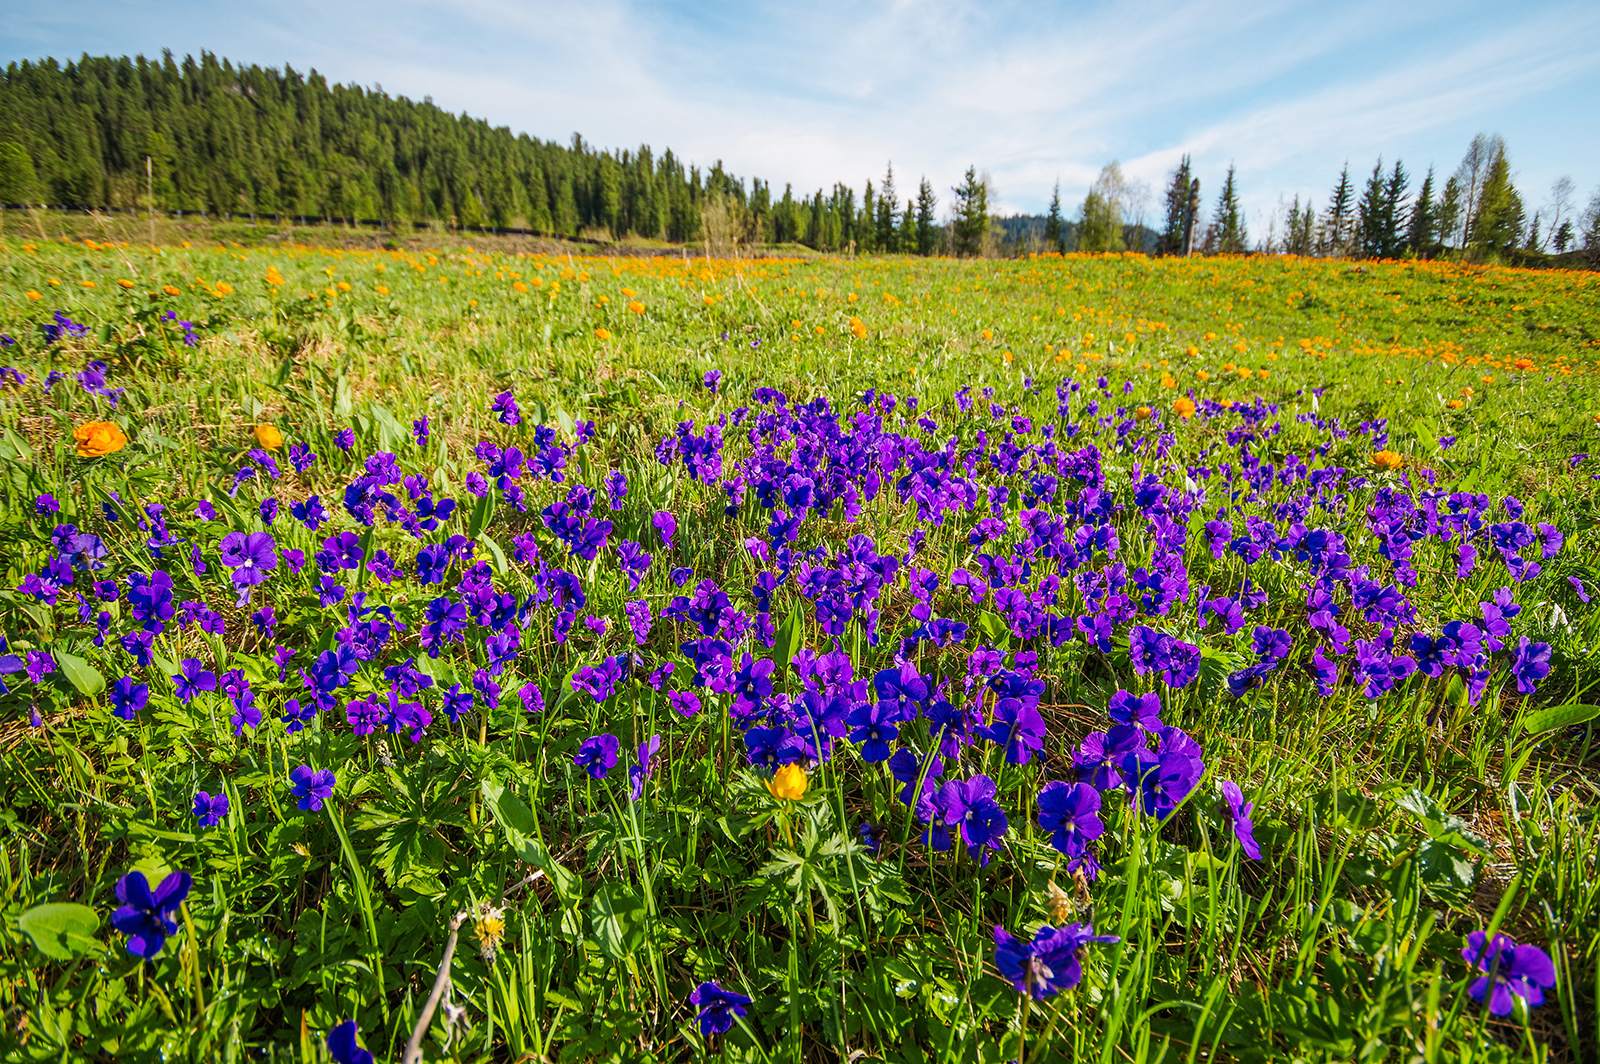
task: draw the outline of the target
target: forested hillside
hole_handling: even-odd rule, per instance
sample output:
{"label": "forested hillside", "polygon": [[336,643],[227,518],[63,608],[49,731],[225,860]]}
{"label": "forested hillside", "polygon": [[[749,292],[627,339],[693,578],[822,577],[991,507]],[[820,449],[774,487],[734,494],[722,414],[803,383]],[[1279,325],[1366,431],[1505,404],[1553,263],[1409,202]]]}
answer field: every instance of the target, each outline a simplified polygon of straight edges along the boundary
{"label": "forested hillside", "polygon": [[876,244],[875,207],[844,186],[798,199],[787,189],[775,201],[766,183],[735,178],[717,164],[704,172],[668,151],[599,151],[575,134],[569,146],[539,139],[376,89],[330,83],[319,74],[233,64],[208,53],[178,61],[170,53],[161,60],[89,57],[64,65],[52,60],[11,64],[0,79],[0,199],[69,206],[127,208],[145,206],[148,188],[158,209],[299,215],[524,227],[569,236],[590,228],[677,241],[700,238],[704,214],[729,235],[768,242],[799,240],[821,247]]}

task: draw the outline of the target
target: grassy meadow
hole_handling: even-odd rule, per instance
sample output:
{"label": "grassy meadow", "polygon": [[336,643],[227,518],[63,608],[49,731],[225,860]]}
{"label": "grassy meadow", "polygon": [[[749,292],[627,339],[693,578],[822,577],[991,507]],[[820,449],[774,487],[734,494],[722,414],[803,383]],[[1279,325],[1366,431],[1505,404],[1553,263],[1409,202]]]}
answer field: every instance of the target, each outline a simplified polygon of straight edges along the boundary
{"label": "grassy meadow", "polygon": [[525,256],[463,246],[435,252],[27,239],[0,241],[0,683],[1,1055],[8,1060],[856,1061],[1584,1060],[1600,1052],[1600,876],[1596,875],[1600,617],[1600,274],[1412,262],[1112,256],[986,260]]}

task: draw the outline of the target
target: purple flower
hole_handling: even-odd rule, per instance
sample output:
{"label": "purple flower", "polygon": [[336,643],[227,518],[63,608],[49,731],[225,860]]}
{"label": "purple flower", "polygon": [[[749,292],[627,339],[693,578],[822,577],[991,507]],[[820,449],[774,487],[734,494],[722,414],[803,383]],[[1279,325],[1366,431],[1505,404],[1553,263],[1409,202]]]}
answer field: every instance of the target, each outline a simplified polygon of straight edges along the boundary
{"label": "purple flower", "polygon": [[1069,784],[1054,780],[1047,784],[1038,796],[1040,826],[1052,834],[1051,844],[1064,855],[1075,858],[1086,852],[1089,842],[1100,837],[1105,829],[1098,815],[1101,805],[1100,794],[1088,783]]}
{"label": "purple flower", "polygon": [[536,683],[530,682],[522,687],[518,693],[527,712],[532,713],[542,712],[546,706],[541,688]]}
{"label": "purple flower", "polygon": [[677,529],[677,520],[671,512],[665,511],[658,511],[652,517],[651,522],[652,526],[660,535],[664,548],[670,551],[673,547],[673,537]]}
{"label": "purple flower", "polygon": [[1107,712],[1114,723],[1134,726],[1142,730],[1152,731],[1162,726],[1160,718],[1161,706],[1159,696],[1153,692],[1138,697],[1120,688],[1110,699]]}
{"label": "purple flower", "polygon": [[1253,836],[1253,821],[1251,817],[1254,803],[1245,803],[1242,792],[1236,783],[1224,779],[1220,785],[1228,806],[1236,838],[1244,852],[1251,860],[1261,860],[1261,852]]}
{"label": "purple flower", "polygon": [[936,801],[943,813],[942,819],[946,825],[959,828],[962,840],[967,846],[969,856],[986,865],[988,858],[987,849],[999,850],[1008,829],[1008,819],[994,798],[997,790],[994,781],[986,775],[978,774],[967,780],[949,780],[940,789]]}
{"label": "purple flower", "polygon": [[1058,930],[1047,925],[1040,928],[1031,942],[1013,936],[998,925],[994,929],[997,969],[1019,991],[1039,1000],[1075,987],[1082,978],[1081,963],[1076,954],[1087,943],[1114,943],[1121,940],[1115,936],[1097,936],[1090,925],[1073,924]]}
{"label": "purple flower", "polygon": [[1556,973],[1550,955],[1535,945],[1517,945],[1509,935],[1496,934],[1491,941],[1483,931],[1474,931],[1468,935],[1468,945],[1461,950],[1462,957],[1477,970],[1487,973],[1473,982],[1468,993],[1479,1003],[1487,1002],[1492,1015],[1505,1016],[1513,1012],[1513,997],[1522,997],[1530,1007],[1544,1003],[1544,990],[1555,987]]}
{"label": "purple flower", "polygon": [[173,917],[179,905],[185,900],[191,885],[191,876],[185,872],[171,872],[153,892],[143,872],[133,871],[123,876],[116,885],[116,896],[122,904],[111,916],[112,925],[127,937],[127,947],[130,953],[149,960],[161,952],[167,937],[176,933],[177,925]]}
{"label": "purple flower", "polygon": [[642,797],[645,780],[653,773],[654,759],[661,746],[661,737],[657,734],[652,736],[648,742],[639,744],[637,755],[637,763],[629,768],[630,790],[630,800],[637,801]]}
{"label": "purple flower", "polygon": [[56,663],[52,655],[47,651],[27,651],[26,669],[30,682],[37,685],[56,670]]}
{"label": "purple flower", "polygon": [[1584,584],[1578,577],[1568,577],[1567,579],[1574,589],[1581,602],[1587,605],[1590,601],[1591,597]]}
{"label": "purple flower", "polygon": [[229,799],[226,793],[220,793],[214,796],[202,791],[195,795],[193,806],[193,814],[197,819],[199,828],[205,829],[216,826],[229,812]]}
{"label": "purple flower", "polygon": [[1531,694],[1537,691],[1537,682],[1545,678],[1551,670],[1550,660],[1552,649],[1548,643],[1532,642],[1525,636],[1519,638],[1513,665],[1513,673],[1517,681],[1518,692],[1522,694]]}
{"label": "purple flower", "polygon": [[511,391],[507,391],[498,394],[493,401],[491,408],[496,412],[501,423],[514,426],[521,423],[520,409]]}
{"label": "purple flower", "polygon": [[326,1042],[330,1055],[335,1064],[374,1064],[374,1057],[370,1051],[357,1045],[358,1028],[355,1020],[351,1019],[335,1026],[328,1034]]}
{"label": "purple flower", "polygon": [[574,758],[574,764],[583,769],[594,779],[604,779],[610,770],[617,763],[620,744],[616,736],[609,734],[600,734],[584,741],[580,746],[578,754]]}
{"label": "purple flower", "polygon": [[149,696],[149,687],[145,684],[136,683],[131,676],[123,676],[110,686],[110,695],[113,705],[113,715],[125,720],[133,720],[139,711],[147,704]]}
{"label": "purple flower", "polygon": [[1036,751],[1042,750],[1046,732],[1045,722],[1030,700],[1007,697],[999,700],[995,705],[992,724],[973,729],[977,734],[1004,747],[1006,763],[1019,765],[1028,763]]}
{"label": "purple flower", "polygon": [[290,772],[293,794],[298,800],[298,807],[304,811],[320,811],[323,807],[324,801],[332,796],[336,781],[335,773],[331,770],[314,770],[308,765],[303,764]]}
{"label": "purple flower", "polygon": [[724,1034],[732,1028],[736,1016],[747,1016],[746,1007],[753,1002],[750,997],[723,989],[713,982],[707,981],[699,984],[690,997],[690,1002],[698,1007],[698,1018],[702,1035]]}
{"label": "purple flower", "polygon": [[723,375],[722,371],[713,369],[706,372],[702,378],[702,383],[707,390],[713,393],[718,392]]}
{"label": "purple flower", "polygon": [[224,566],[232,570],[231,579],[237,589],[257,585],[267,580],[267,572],[278,565],[275,541],[270,533],[264,532],[243,533],[233,532],[224,537],[220,546],[221,559]]}
{"label": "purple flower", "polygon": [[668,691],[668,700],[672,708],[685,718],[693,716],[701,710],[701,703],[699,697],[690,691]]}
{"label": "purple flower", "polygon": [[199,659],[187,658],[180,663],[180,673],[171,678],[175,686],[177,696],[181,702],[188,703],[201,692],[214,692],[217,688],[216,674],[204,669]]}

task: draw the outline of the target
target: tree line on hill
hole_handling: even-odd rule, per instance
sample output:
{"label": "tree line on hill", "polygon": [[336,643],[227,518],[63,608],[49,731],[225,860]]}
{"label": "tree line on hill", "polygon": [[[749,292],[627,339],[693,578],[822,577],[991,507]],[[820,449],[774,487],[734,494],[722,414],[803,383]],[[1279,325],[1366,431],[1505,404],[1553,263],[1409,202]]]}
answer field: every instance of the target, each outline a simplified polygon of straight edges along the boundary
{"label": "tree line on hill", "polygon": [[[727,249],[739,245],[797,243],[825,251],[976,255],[1055,250],[1181,252],[1192,213],[1193,169],[1186,155],[1170,177],[1160,220],[1146,225],[1149,189],[1109,163],[1070,220],[1063,215],[1058,184],[1046,216],[993,217],[993,183],[969,167],[942,221],[936,192],[927,177],[902,201],[892,166],[876,189],[870,180],[860,196],[846,183],[796,197],[790,185],[777,196],[769,182],[687,164],[670,150],[597,150],[576,133],[567,145],[538,139],[374,88],[330,83],[318,73],[233,64],[208,53],[178,61],[167,51],[160,60],[101,57],[11,63],[0,76],[0,203],[325,218],[407,227],[418,221],[464,228],[518,228],[558,236],[639,237]],[[1266,236],[1251,246],[1232,166],[1208,220],[1194,219],[1193,249],[1206,253],[1256,250],[1332,256],[1429,256],[1457,250],[1480,255],[1579,246],[1600,250],[1600,192],[1583,213],[1573,210],[1571,181],[1558,182],[1548,206],[1531,214],[1513,183],[1502,139],[1480,134],[1455,173],[1437,190],[1431,168],[1414,196],[1403,164],[1377,165],[1360,191],[1346,168],[1324,209],[1297,198],[1270,221]]]}

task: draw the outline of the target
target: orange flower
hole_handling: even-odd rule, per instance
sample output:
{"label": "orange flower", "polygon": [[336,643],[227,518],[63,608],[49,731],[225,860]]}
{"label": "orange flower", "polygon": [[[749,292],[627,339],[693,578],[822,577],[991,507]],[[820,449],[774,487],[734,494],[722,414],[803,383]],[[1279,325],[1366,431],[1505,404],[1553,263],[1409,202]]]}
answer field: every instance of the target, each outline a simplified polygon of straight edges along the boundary
{"label": "orange flower", "polygon": [[1464,401],[1459,399],[1454,399],[1447,401],[1446,406],[1450,409],[1461,409],[1464,405]]}
{"label": "orange flower", "polygon": [[119,426],[111,422],[88,422],[75,429],[76,453],[81,457],[101,457],[121,449],[127,444],[127,438]]}
{"label": "orange flower", "polygon": [[258,423],[252,430],[254,437],[261,446],[269,450],[275,450],[282,446],[283,437],[280,431],[273,425],[266,423]]}
{"label": "orange flower", "polygon": [[611,336],[610,331],[602,327],[595,329],[594,334],[596,338],[602,341],[610,340]]}
{"label": "orange flower", "polygon": [[[232,286],[226,282],[218,282],[215,286],[215,292],[220,296],[225,296],[231,294],[234,290]],[[345,282],[340,282],[340,287],[348,291],[349,285]]]}
{"label": "orange flower", "polygon": [[989,341],[993,339],[994,333],[989,329],[984,329],[981,334],[984,341]]}
{"label": "orange flower", "polygon": [[1372,465],[1380,470],[1391,471],[1400,467],[1403,463],[1402,457],[1390,449],[1384,449],[1373,454],[1371,458]]}
{"label": "orange flower", "polygon": [[42,299],[42,294],[36,290],[30,290],[25,291],[25,297],[31,301],[37,301]]}
{"label": "orange flower", "polygon": [[390,294],[390,291],[388,287],[383,285],[376,286],[376,291],[379,295],[386,296]]}
{"label": "orange flower", "polygon": [[1197,347],[1190,345],[1185,348],[1185,354],[1191,357],[1196,357],[1199,355],[1199,351]]}
{"label": "orange flower", "polygon": [[772,795],[779,800],[790,801],[797,800],[803,796],[807,788],[807,778],[804,769],[798,764],[790,763],[780,767],[767,782],[767,787]]}
{"label": "orange flower", "polygon": [[[341,291],[351,291],[351,284],[346,281],[338,281],[336,287]],[[218,289],[220,292],[222,286],[219,282]]]}
{"label": "orange flower", "polygon": [[1137,420],[1145,420],[1150,418],[1153,412],[1151,408],[1147,406],[1138,406],[1135,411],[1135,416]]}
{"label": "orange flower", "polygon": [[645,304],[635,299],[628,304],[628,310],[635,314],[642,315],[645,311]]}
{"label": "orange flower", "polygon": [[1181,397],[1174,401],[1173,407],[1174,412],[1184,419],[1191,418],[1196,411],[1196,405],[1194,401],[1187,397]]}
{"label": "orange flower", "polygon": [[529,290],[528,285],[519,280],[514,282],[513,283],[512,288],[519,293],[525,293]]}
{"label": "orange flower", "polygon": [[1513,368],[1519,370],[1530,370],[1534,368],[1534,363],[1531,359],[1525,358],[1519,358],[1513,362]]}
{"label": "orange flower", "polygon": [[[284,280],[280,273],[275,266],[269,266],[265,279],[268,284],[275,286],[283,286]],[[177,291],[170,286],[165,289],[169,295],[176,295]]]}
{"label": "orange flower", "polygon": [[129,279],[123,278],[117,281],[118,286],[126,290],[131,289],[136,286],[133,281]]}

